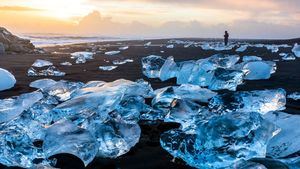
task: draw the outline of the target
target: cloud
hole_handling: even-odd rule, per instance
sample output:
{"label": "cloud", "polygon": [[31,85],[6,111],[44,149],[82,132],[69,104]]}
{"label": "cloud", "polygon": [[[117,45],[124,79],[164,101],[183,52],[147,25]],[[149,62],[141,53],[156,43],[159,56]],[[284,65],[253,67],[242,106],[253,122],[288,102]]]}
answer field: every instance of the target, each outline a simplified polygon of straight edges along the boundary
{"label": "cloud", "polygon": [[0,11],[18,11],[22,12],[27,11],[42,11],[41,9],[37,9],[28,7],[20,6],[0,6]]}

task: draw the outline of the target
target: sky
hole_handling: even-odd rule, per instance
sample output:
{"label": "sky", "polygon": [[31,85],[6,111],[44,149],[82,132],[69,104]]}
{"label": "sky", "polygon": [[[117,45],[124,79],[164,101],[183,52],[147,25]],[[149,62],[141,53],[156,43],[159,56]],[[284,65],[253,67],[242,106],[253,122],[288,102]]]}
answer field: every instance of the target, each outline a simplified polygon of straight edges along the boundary
{"label": "sky", "polygon": [[216,38],[222,37],[225,30],[228,30],[232,38],[293,38],[300,37],[300,0],[0,0],[0,26],[6,27],[11,31],[18,34],[33,34],[40,33],[94,36],[125,37],[188,37]]}

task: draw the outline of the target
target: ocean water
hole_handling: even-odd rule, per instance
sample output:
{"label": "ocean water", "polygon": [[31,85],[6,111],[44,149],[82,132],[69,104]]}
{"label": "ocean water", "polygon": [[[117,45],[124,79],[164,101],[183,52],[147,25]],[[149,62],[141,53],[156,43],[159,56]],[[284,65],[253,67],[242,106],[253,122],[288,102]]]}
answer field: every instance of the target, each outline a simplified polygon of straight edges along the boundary
{"label": "ocean water", "polygon": [[96,42],[120,40],[126,40],[128,39],[112,37],[96,36],[84,36],[70,35],[50,34],[24,34],[19,36],[25,39],[28,39],[37,47],[53,46],[57,45],[61,45],[74,44],[83,43]]}

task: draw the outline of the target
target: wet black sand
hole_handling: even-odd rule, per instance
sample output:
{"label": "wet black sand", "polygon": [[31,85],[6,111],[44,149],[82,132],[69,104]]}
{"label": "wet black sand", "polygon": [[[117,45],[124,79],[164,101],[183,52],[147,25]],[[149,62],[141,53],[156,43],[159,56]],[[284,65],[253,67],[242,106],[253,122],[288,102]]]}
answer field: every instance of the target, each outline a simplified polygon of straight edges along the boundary
{"label": "wet black sand", "polygon": [[[122,78],[130,80],[135,80],[141,78],[150,81],[154,89],[170,85],[175,85],[175,80],[173,79],[166,82],[161,82],[156,79],[149,80],[142,74],[140,58],[153,54],[164,56],[162,57],[174,56],[176,61],[191,60],[195,60],[208,57],[214,54],[220,53],[235,54],[234,50],[218,52],[216,51],[205,51],[198,47],[185,48],[182,46],[177,46],[171,50],[161,46],[168,40],[153,40],[152,47],[145,48],[143,45],[146,41],[114,42],[107,42],[91,44],[72,45],[61,47],[55,47],[45,48],[49,52],[56,52],[56,54],[14,55],[5,55],[0,56],[0,67],[8,70],[14,74],[17,80],[16,86],[12,89],[0,92],[0,99],[21,94],[35,90],[28,87],[29,83],[43,77],[30,77],[26,76],[27,70],[36,59],[44,59],[53,62],[56,67],[68,74],[63,77],[54,77],[55,80],[65,79],[66,80],[87,82],[93,80],[102,80],[108,82]],[[111,160],[107,159],[96,159],[86,168],[93,169],[108,169],[112,168],[127,169],[158,169],[163,168],[165,169],[190,168],[181,161],[172,162],[173,157],[160,147],[159,138],[160,133],[179,126],[176,124],[159,123],[151,125],[140,122],[142,130],[142,135],[139,143],[128,153],[116,159]],[[284,88],[288,94],[296,91],[300,91],[300,57],[293,61],[282,61],[278,54],[281,52],[290,52],[291,48],[281,48],[278,53],[272,53],[264,48],[251,48],[244,52],[239,54],[240,56],[249,55],[253,55],[261,57],[265,60],[270,60],[279,59],[277,72],[268,80],[250,81],[246,81],[244,85],[239,86],[237,90],[247,90]],[[90,51],[101,48],[107,51],[114,50],[118,50],[118,47],[130,45],[128,50],[122,51],[121,55],[107,56],[102,53],[96,54],[93,59],[84,64],[75,64],[74,60],[70,59],[69,53],[80,51]],[[59,155],[58,160],[59,168],[71,168],[69,169],[83,168],[83,164],[79,160],[72,156],[66,155]],[[102,71],[98,70],[98,66],[112,65],[112,61],[118,59],[126,59],[133,59],[135,62],[121,65],[116,69],[112,71]],[[300,114],[300,102],[288,99],[286,112],[293,114]],[[288,44],[292,45],[296,42],[300,42],[299,38],[298,40],[272,41],[256,41],[256,43],[283,44]],[[59,63],[66,61],[73,63],[71,67],[65,66],[60,66]],[[109,59],[109,63],[104,61]],[[165,51],[163,54],[159,51]],[[109,47],[104,45],[110,44]]]}

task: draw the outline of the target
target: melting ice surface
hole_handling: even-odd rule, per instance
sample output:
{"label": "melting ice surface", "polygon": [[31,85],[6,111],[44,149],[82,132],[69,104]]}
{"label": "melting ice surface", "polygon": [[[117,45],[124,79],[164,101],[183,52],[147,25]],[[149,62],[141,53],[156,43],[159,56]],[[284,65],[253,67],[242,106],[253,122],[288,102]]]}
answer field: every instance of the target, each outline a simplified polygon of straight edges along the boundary
{"label": "melting ice surface", "polygon": [[11,88],[14,87],[14,86],[16,82],[16,80],[14,76],[8,71],[4,69],[0,68],[0,91],[6,90]]}
{"label": "melting ice surface", "polygon": [[118,66],[99,66],[99,68],[100,70],[109,71],[116,69]]}

